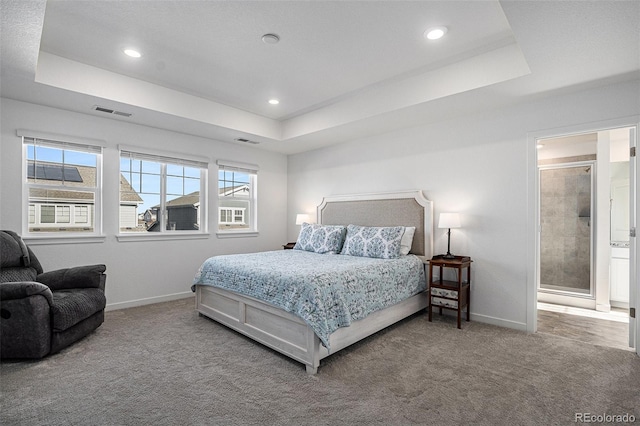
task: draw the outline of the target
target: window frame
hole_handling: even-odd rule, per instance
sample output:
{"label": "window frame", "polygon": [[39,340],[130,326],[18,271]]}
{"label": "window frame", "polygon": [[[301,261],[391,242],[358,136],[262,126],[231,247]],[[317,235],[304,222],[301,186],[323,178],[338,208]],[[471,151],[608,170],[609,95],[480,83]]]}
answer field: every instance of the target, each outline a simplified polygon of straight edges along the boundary
{"label": "window frame", "polygon": [[[120,225],[120,186],[118,186],[118,210],[117,232],[116,236],[119,241],[139,241],[153,239],[175,239],[206,238],[208,234],[208,216],[207,212],[208,200],[208,178],[209,158],[188,155],[181,153],[173,153],[123,145],[118,145],[118,182],[122,174],[128,179],[120,168],[121,160],[129,155],[136,160],[155,162],[160,164],[160,186],[159,190],[160,204],[159,210],[163,212],[158,232],[129,232],[123,231]],[[169,165],[197,168],[200,170],[199,179],[200,184],[198,209],[197,216],[199,220],[199,229],[189,230],[177,230],[165,229],[168,221],[167,198],[167,183],[167,178],[176,176],[166,172]],[[136,212],[137,216],[143,212]]]}
{"label": "window frame", "polygon": [[[242,236],[256,236],[259,234],[258,225],[258,178],[259,166],[254,164],[244,163],[218,159],[216,163],[218,167],[216,176],[217,200],[216,233],[219,238]],[[220,195],[220,171],[232,171],[249,174],[249,178],[248,213],[249,219],[247,222],[247,208],[241,207],[231,207],[221,206],[221,201],[224,197]],[[236,229],[220,229],[221,224],[227,224],[231,225],[235,224],[235,210],[243,209],[243,222],[248,225],[248,228]],[[231,217],[232,222],[221,222],[221,213],[222,209],[230,209]]]}
{"label": "window frame", "polygon": [[[49,243],[54,242],[100,242],[104,240],[103,229],[103,185],[102,172],[104,157],[104,141],[88,138],[81,138],[19,129],[16,133],[21,138],[22,148],[22,160],[21,175],[22,189],[21,218],[23,239],[36,244],[41,241]],[[95,171],[95,186],[70,186],[29,182],[29,147],[45,147],[63,151],[71,151],[94,155],[96,160]],[[92,221],[93,230],[69,231],[62,228],[74,226],[74,221],[72,205],[64,202],[60,203],[53,199],[40,203],[31,201],[31,189],[41,189],[92,193],[94,202],[86,205],[93,205],[93,217],[89,216]],[[39,223],[43,223],[39,218],[41,214],[37,204],[50,206],[54,209],[53,222],[47,222],[47,226],[37,231],[31,231],[30,228],[37,228]],[[62,223],[57,220],[59,207],[65,206],[69,207],[69,221]],[[91,221],[83,224],[82,228],[90,228]],[[52,226],[50,230],[45,229],[51,224],[60,226],[56,227]],[[63,162],[61,168],[68,164]]]}

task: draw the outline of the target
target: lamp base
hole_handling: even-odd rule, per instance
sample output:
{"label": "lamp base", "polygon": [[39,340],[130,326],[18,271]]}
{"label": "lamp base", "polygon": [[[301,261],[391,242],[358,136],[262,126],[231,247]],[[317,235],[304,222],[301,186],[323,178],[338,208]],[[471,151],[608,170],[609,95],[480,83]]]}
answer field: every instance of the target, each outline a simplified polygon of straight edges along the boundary
{"label": "lamp base", "polygon": [[450,253],[446,253],[448,254],[442,254],[434,255],[433,258],[436,259],[455,259],[459,257]]}

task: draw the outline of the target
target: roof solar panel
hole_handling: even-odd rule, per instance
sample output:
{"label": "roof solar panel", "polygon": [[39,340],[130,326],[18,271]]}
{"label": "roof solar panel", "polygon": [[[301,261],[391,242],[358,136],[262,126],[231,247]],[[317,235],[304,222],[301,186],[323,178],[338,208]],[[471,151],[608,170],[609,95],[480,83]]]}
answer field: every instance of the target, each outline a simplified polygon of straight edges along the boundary
{"label": "roof solar panel", "polygon": [[28,166],[28,178],[59,181],[76,182],[83,182],[77,167],[69,166],[46,164],[38,164],[30,163]]}

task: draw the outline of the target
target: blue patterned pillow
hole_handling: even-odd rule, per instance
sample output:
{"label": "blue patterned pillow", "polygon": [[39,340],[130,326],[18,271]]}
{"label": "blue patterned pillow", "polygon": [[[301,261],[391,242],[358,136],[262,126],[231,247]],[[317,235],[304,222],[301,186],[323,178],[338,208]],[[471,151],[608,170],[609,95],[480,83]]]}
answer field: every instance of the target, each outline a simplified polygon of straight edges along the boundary
{"label": "blue patterned pillow", "polygon": [[353,225],[348,225],[346,237],[341,254],[364,257],[390,259],[400,257],[401,241],[406,227],[401,226],[393,227],[368,227]]}
{"label": "blue patterned pillow", "polygon": [[333,225],[326,225],[303,223],[301,229],[299,236],[294,249],[320,253],[331,253],[335,254],[340,252],[343,243],[346,230],[345,226]]}

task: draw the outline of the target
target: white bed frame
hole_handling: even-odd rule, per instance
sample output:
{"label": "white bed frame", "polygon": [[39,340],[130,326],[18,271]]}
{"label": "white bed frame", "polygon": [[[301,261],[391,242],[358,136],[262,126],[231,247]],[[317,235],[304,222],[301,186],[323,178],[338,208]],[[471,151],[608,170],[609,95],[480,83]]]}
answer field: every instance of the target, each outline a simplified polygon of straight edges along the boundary
{"label": "white bed frame", "polygon": [[[299,317],[254,298],[210,286],[196,285],[196,311],[306,365],[306,371],[310,374],[316,373],[321,360],[330,354],[309,326]],[[369,226],[417,226],[411,253],[430,259],[432,254],[433,236],[433,207],[420,190],[389,193],[365,194],[326,197],[317,209],[318,224],[355,224]],[[354,322],[348,327],[340,328],[330,335],[331,354],[336,352],[421,310],[428,306],[427,292],[423,292],[392,306],[373,313],[363,319]]]}

